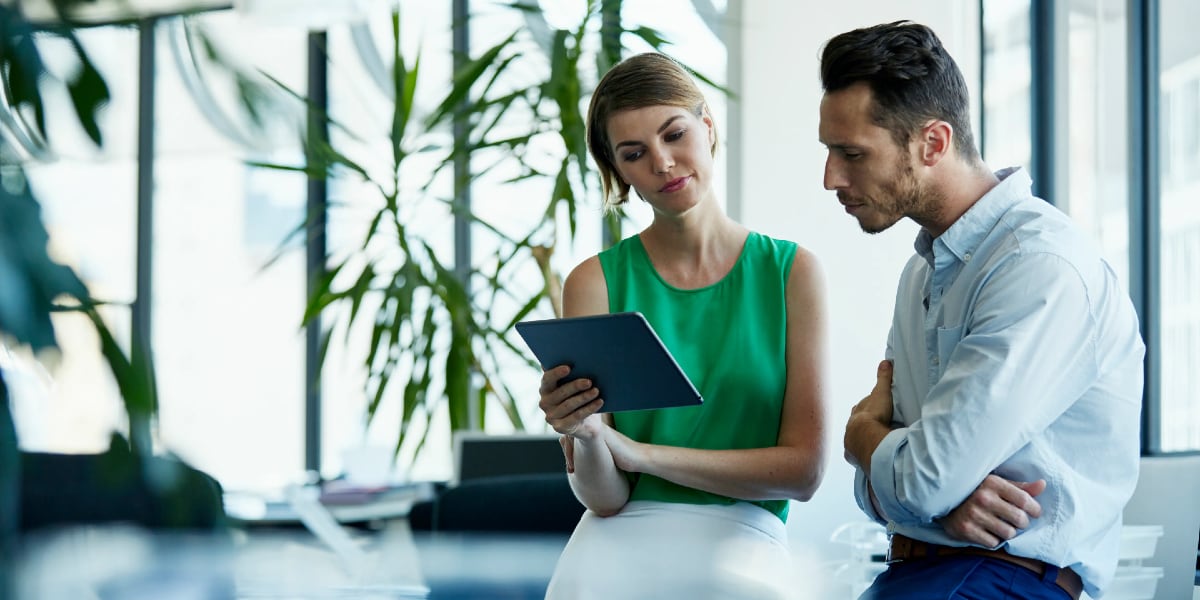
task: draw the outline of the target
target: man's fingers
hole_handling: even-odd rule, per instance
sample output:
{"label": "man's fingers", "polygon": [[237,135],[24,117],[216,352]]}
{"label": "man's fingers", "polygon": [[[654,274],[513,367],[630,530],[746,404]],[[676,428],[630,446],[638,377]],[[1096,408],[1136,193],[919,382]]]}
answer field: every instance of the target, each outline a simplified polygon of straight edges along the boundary
{"label": "man's fingers", "polygon": [[[1041,505],[1033,498],[1044,490],[1046,485],[1044,479],[1033,482],[1017,482],[997,478],[1003,482],[998,491],[1001,499],[1030,517],[1036,518],[1041,516]],[[1022,529],[1028,526],[1027,519],[1016,521],[1010,519],[1008,520]]]}
{"label": "man's fingers", "polygon": [[986,547],[994,547],[1002,543],[994,535],[981,525],[973,521],[955,521],[954,526],[950,532],[952,536],[958,539]]}
{"label": "man's fingers", "polygon": [[1017,486],[1021,488],[1032,497],[1036,497],[1046,490],[1047,484],[1044,479],[1040,479],[1032,482],[1015,482]]}
{"label": "man's fingers", "polygon": [[884,360],[879,363],[877,370],[877,381],[875,386],[875,390],[880,392],[885,391],[890,392],[892,380],[892,361]]}

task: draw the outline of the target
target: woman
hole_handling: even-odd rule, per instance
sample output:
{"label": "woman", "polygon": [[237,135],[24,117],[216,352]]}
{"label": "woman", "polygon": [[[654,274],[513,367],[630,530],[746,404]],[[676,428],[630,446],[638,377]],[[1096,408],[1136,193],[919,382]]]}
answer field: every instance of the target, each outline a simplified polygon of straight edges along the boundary
{"label": "woman", "polygon": [[631,188],[654,209],[653,221],[645,230],[584,261],[570,273],[562,288],[565,317],[639,310],[645,315],[705,399],[702,406],[600,414],[604,391],[585,379],[558,385],[571,371],[563,365],[544,372],[539,403],[547,421],[562,437],[572,489],[587,509],[562,555],[548,590],[547,598],[780,597],[790,594],[785,581],[791,566],[784,527],[789,499],[808,500],[820,483],[824,462],[824,378],[825,333],[822,279],[814,257],[796,245],[751,232],[721,212],[712,178],[717,131],[703,96],[687,71],[663,54],[647,53],[624,60],[604,76],[591,99],[588,120],[588,148],[599,167],[606,203],[624,203]]}

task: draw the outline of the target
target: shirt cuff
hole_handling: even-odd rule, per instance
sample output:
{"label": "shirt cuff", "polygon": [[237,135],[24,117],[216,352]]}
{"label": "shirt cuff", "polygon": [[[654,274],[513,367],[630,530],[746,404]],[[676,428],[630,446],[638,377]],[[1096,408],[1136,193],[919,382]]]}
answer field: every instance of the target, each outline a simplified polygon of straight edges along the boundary
{"label": "shirt cuff", "polygon": [[897,455],[907,444],[907,436],[908,428],[900,428],[891,431],[880,443],[871,456],[871,474],[870,481],[875,495],[880,507],[893,523],[908,525],[916,525],[931,522],[912,511],[902,503],[896,484],[901,475],[896,466]]}
{"label": "shirt cuff", "polygon": [[856,500],[861,510],[872,520],[882,525],[886,526],[887,522],[876,511],[870,497],[871,493],[866,476],[862,469],[856,467],[854,488]]}

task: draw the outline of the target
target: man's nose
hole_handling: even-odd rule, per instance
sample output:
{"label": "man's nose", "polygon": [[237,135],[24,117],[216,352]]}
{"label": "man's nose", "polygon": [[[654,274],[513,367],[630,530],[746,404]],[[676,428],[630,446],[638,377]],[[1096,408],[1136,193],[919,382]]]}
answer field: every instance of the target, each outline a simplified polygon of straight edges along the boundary
{"label": "man's nose", "polygon": [[847,183],[843,173],[839,166],[835,162],[835,158],[831,156],[826,159],[823,182],[824,189],[832,191],[847,187]]}

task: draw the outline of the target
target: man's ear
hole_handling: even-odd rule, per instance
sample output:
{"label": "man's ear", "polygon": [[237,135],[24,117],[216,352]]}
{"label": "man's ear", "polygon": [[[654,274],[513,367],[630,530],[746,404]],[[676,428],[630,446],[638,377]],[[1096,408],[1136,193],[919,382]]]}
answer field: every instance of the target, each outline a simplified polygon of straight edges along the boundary
{"label": "man's ear", "polygon": [[942,120],[934,120],[921,129],[919,136],[919,151],[917,155],[924,166],[934,166],[943,158],[951,152],[954,141],[954,131],[952,125]]}

